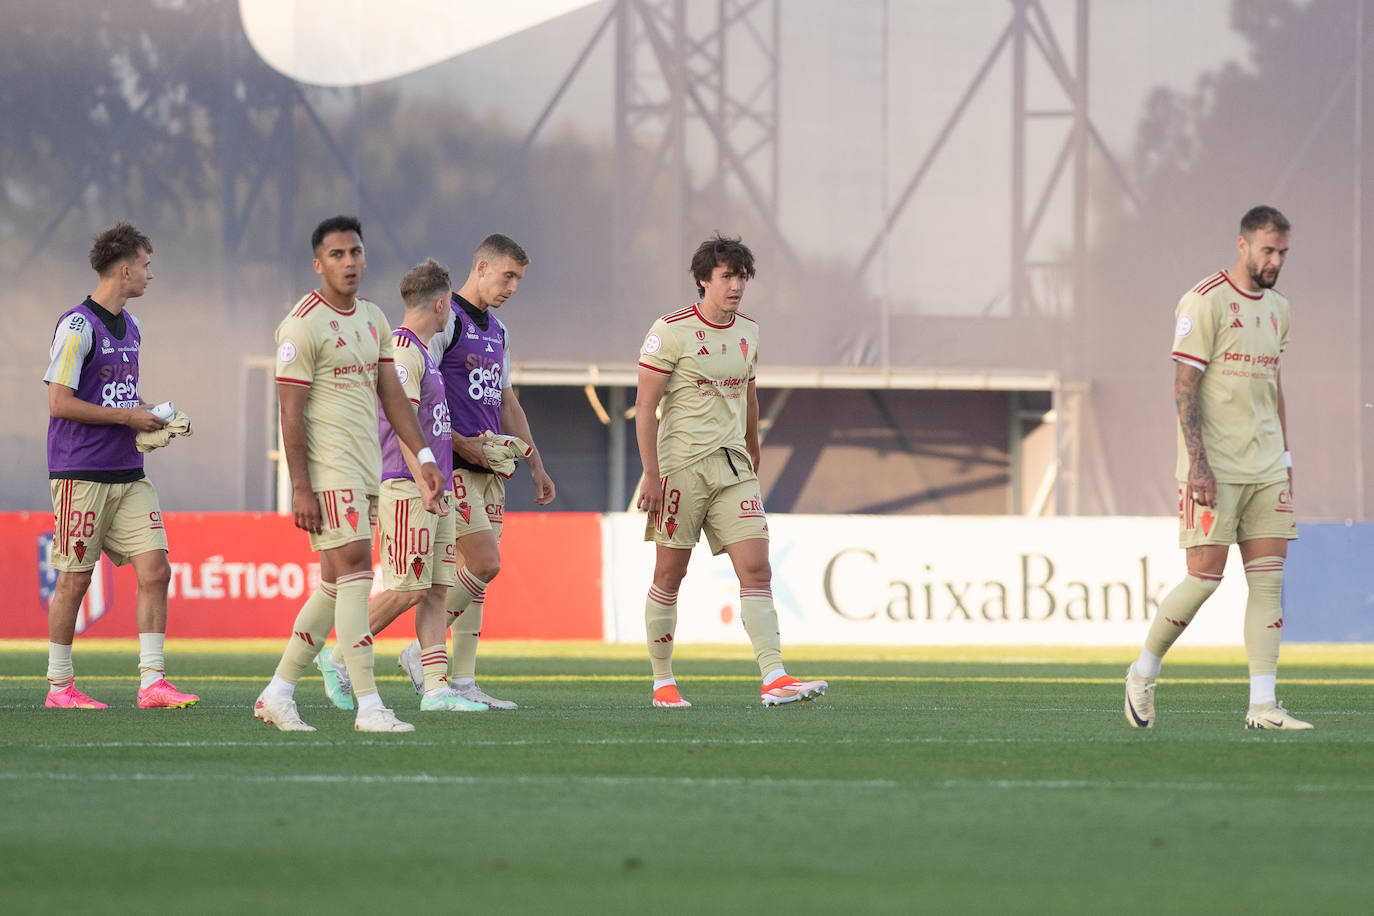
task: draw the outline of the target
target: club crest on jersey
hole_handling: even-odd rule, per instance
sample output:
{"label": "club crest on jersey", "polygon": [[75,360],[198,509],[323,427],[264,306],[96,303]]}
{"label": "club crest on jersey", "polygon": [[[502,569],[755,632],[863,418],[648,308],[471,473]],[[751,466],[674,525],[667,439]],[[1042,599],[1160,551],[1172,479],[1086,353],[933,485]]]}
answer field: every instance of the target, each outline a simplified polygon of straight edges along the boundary
{"label": "club crest on jersey", "polygon": [[1205,535],[1209,535],[1214,522],[1214,517],[1210,511],[1204,510],[1200,520],[1201,526]]}
{"label": "club crest on jersey", "polygon": [[409,377],[407,368],[398,362],[395,366],[395,370],[399,381],[404,385],[407,383]]}
{"label": "club crest on jersey", "polygon": [[465,523],[470,523],[471,515],[471,505],[465,501],[458,503],[457,508]]}
{"label": "club crest on jersey", "polygon": [[1238,313],[1240,309],[1239,303],[1233,301],[1228,304],[1233,313]]}
{"label": "club crest on jersey", "polygon": [[358,528],[358,524],[359,514],[354,506],[350,506],[345,513],[346,519],[354,531],[356,532]]}
{"label": "club crest on jersey", "polygon": [[414,576],[418,578],[421,576],[425,565],[423,559],[417,555],[412,559],[411,568]]}
{"label": "club crest on jersey", "polygon": [[84,557],[87,547],[84,541],[78,539],[73,546],[73,553],[76,555],[78,562],[84,561]]}
{"label": "club crest on jersey", "polygon": [[337,333],[339,330],[339,323],[335,320],[330,320],[330,326],[331,330]]}
{"label": "club crest on jersey", "polygon": [[698,340],[701,341],[705,340],[706,333],[703,329],[698,329],[695,333]]}
{"label": "club crest on jersey", "polygon": [[664,523],[664,528],[670,538],[674,535],[677,525],[675,518],[671,517]]}
{"label": "club crest on jersey", "polygon": [[740,349],[745,359],[748,359],[748,341],[744,338],[740,338],[739,343]]}

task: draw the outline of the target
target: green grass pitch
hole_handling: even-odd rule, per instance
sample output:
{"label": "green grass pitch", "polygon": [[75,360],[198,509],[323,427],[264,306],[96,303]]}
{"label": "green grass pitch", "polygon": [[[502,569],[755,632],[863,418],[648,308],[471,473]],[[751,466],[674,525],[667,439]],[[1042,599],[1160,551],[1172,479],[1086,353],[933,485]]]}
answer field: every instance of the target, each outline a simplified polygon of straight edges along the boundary
{"label": "green grass pitch", "polygon": [[1280,698],[1317,729],[1302,734],[1245,731],[1245,664],[1240,650],[1175,650],[1159,681],[1157,728],[1132,731],[1122,716],[1122,679],[1131,649],[794,648],[787,653],[792,673],[831,680],[830,696],[796,708],[763,709],[748,649],[680,648],[675,667],[689,710],[652,710],[642,649],[583,644],[487,644],[480,663],[483,686],[523,704],[519,711],[425,715],[394,664],[395,642],[378,647],[381,694],[418,729],[411,735],[357,735],[350,715],[329,707],[313,669],[297,690],[303,716],[318,732],[286,735],[253,720],[249,707],[275,665],[277,644],[170,642],[170,679],[203,698],[192,710],[137,711],[134,643],[77,642],[78,685],[113,707],[107,711],[44,710],[44,644],[0,643],[0,898],[5,912],[164,913],[745,913],[751,916],[827,913],[1354,913],[1374,908],[1374,673],[1369,646],[1287,646],[1280,665]]}

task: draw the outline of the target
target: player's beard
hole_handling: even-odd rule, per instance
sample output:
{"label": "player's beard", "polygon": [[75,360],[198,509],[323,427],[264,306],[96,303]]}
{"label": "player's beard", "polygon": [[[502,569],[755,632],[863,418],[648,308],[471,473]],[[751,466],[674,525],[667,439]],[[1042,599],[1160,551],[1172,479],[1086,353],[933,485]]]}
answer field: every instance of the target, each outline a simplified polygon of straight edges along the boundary
{"label": "player's beard", "polygon": [[1246,267],[1254,289],[1270,289],[1276,284],[1278,276],[1278,271],[1275,271],[1271,277],[1266,277],[1261,268],[1257,268],[1247,263]]}

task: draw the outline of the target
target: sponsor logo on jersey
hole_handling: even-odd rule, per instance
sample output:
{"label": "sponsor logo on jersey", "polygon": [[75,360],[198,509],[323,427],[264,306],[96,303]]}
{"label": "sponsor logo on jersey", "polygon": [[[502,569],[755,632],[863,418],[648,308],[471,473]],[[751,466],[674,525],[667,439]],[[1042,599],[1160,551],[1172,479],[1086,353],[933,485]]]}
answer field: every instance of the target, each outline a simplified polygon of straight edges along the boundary
{"label": "sponsor logo on jersey", "polygon": [[494,350],[490,342],[487,342],[485,352],[491,353],[495,351]]}
{"label": "sponsor logo on jersey", "polygon": [[101,351],[102,355],[107,355],[115,352],[115,348],[113,347],[109,338],[102,338],[101,345]]}
{"label": "sponsor logo on jersey", "polygon": [[1241,319],[1237,317],[1233,319],[1230,325],[1233,328],[1243,328],[1243,323]]}
{"label": "sponsor logo on jersey", "polygon": [[102,405],[107,407],[128,408],[138,407],[140,403],[138,399],[137,383],[132,375],[128,375],[123,381],[112,381],[105,384],[101,389]]}
{"label": "sponsor logo on jersey", "polygon": [[336,349],[345,347],[347,345],[345,341],[341,336],[336,339]]}
{"label": "sponsor logo on jersey", "polygon": [[705,356],[709,355],[709,348],[703,345],[698,351],[697,356]]}

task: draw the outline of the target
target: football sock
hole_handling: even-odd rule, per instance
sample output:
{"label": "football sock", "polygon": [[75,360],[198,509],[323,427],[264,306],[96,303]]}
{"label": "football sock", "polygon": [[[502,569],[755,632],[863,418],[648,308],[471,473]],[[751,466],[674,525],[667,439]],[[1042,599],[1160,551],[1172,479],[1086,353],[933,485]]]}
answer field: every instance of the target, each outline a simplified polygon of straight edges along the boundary
{"label": "football sock", "polygon": [[1255,675],[1250,678],[1250,695],[1249,702],[1251,706],[1262,705],[1276,701],[1276,675]]}
{"label": "football sock", "polygon": [[1147,678],[1157,678],[1160,672],[1162,663],[1162,657],[1151,652],[1148,648],[1142,647],[1140,654],[1133,666],[1136,675]]}
{"label": "football sock", "polygon": [[338,650],[342,654],[348,669],[354,695],[361,702],[364,697],[377,692],[374,675],[373,638],[368,625],[368,598],[373,582],[373,573],[368,570],[339,576],[337,584],[337,599],[335,609],[335,627],[338,639]]}
{"label": "football sock", "polygon": [[295,683],[287,681],[276,675],[274,675],[265,691],[275,695],[290,697],[294,695]]}
{"label": "football sock", "polygon": [[[1151,653],[1162,658],[1193,618],[1201,606],[1220,584],[1222,576],[1189,571],[1180,583],[1164,597],[1149,630],[1144,645]],[[1143,671],[1137,668],[1137,673],[1144,675]]]}
{"label": "football sock", "polygon": [[334,624],[337,589],[335,584],[322,581],[301,608],[293,625],[293,633],[289,640],[275,672],[276,677],[292,685],[298,682],[324,645],[327,637]]}
{"label": "football sock", "polygon": [[447,648],[445,644],[421,648],[421,661],[423,673],[423,689],[426,693],[446,686],[448,679],[448,659]]}
{"label": "football sock", "polygon": [[165,633],[139,633],[140,652],[139,659],[140,687],[145,689],[163,678],[165,667],[164,651],[165,641]]}
{"label": "football sock", "polygon": [[364,695],[358,696],[357,701],[358,712],[377,706],[383,706],[379,693],[374,689],[371,693]]}
{"label": "football sock", "polygon": [[451,662],[450,680],[464,678],[475,679],[475,665],[483,618],[484,600],[474,599],[460,618],[455,618],[452,627],[453,652]]}
{"label": "football sock", "polygon": [[675,685],[676,682],[674,677],[662,678],[664,679],[655,678],[653,681],[653,690],[657,690],[664,686]]}
{"label": "football sock", "polygon": [[50,692],[61,692],[74,681],[74,671],[72,661],[72,646],[53,643],[49,642],[49,659],[47,671],[47,679],[50,685]]}
{"label": "football sock", "polygon": [[772,683],[778,679],[787,676],[784,668],[779,667],[768,672],[763,675],[763,684],[767,685]]}
{"label": "football sock", "polygon": [[777,616],[770,588],[742,588],[740,590],[742,622],[752,643],[761,675],[783,667],[780,649],[780,636]]}
{"label": "football sock", "polygon": [[1244,566],[1248,589],[1244,631],[1250,675],[1276,675],[1282,627],[1282,592],[1285,558],[1276,556],[1254,558]]}
{"label": "football sock", "polygon": [[455,620],[463,615],[474,601],[479,602],[484,601],[485,589],[490,584],[475,575],[464,565],[456,572],[457,584],[449,587],[445,597],[446,625],[450,627],[454,624]]}
{"label": "football sock", "polygon": [[664,683],[674,683],[672,671],[673,640],[677,617],[677,592],[670,593],[651,585],[646,598],[645,611],[646,637],[656,689]]}

